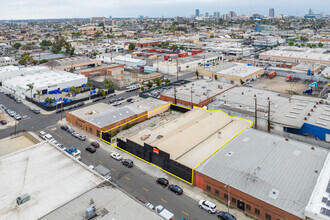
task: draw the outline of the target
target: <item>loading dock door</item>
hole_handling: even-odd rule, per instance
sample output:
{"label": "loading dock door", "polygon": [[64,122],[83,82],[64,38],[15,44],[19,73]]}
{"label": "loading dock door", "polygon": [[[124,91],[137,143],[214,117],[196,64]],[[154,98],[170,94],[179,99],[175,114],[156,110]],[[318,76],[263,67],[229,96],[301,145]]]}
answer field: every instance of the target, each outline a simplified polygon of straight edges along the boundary
{"label": "loading dock door", "polygon": [[245,203],[239,200],[237,200],[237,208],[238,208],[244,211],[245,209]]}

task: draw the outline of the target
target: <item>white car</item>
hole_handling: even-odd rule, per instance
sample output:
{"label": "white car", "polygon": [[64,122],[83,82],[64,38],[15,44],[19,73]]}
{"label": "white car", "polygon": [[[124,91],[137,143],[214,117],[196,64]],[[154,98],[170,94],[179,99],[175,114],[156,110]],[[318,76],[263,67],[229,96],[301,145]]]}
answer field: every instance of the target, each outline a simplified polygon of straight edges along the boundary
{"label": "white car", "polygon": [[116,106],[121,105],[121,102],[117,101],[115,102],[114,102],[113,106]]}
{"label": "white car", "polygon": [[207,200],[200,200],[198,205],[199,205],[200,208],[205,210],[212,214],[216,213],[217,212],[217,208],[215,204]]}
{"label": "white car", "polygon": [[118,153],[114,152],[110,154],[111,157],[117,160],[121,160],[122,158],[122,156]]}
{"label": "white car", "polygon": [[73,136],[77,138],[79,137],[79,133],[77,132],[73,132],[72,135]]}
{"label": "white car", "polygon": [[84,135],[79,135],[78,138],[79,139],[83,141],[87,140],[86,139],[86,136]]}
{"label": "white car", "polygon": [[47,135],[44,135],[44,139],[50,141],[54,140],[53,136],[49,134],[45,134]]}

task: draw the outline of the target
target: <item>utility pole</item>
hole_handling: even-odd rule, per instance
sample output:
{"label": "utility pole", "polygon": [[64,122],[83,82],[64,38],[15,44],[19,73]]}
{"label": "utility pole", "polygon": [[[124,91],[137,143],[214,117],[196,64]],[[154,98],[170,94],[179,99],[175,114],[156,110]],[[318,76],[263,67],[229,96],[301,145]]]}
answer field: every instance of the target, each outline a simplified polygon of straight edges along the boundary
{"label": "utility pole", "polygon": [[267,100],[268,98],[268,125],[267,128],[269,134],[270,132],[270,100],[268,96]]}
{"label": "utility pole", "polygon": [[174,82],[174,104],[177,104],[176,93],[176,84]]}
{"label": "utility pole", "polygon": [[194,91],[192,91],[194,84],[192,84],[191,89],[191,109],[193,109],[193,99],[192,92]]}
{"label": "utility pole", "polygon": [[254,95],[255,105],[255,129],[257,129],[257,99],[256,95]]}
{"label": "utility pole", "polygon": [[63,100],[61,100],[61,121],[62,121],[63,107]]}
{"label": "utility pole", "polygon": [[205,64],[206,66],[205,61],[205,55],[203,55],[204,61],[204,70],[205,68]]}
{"label": "utility pole", "polygon": [[136,73],[136,97],[138,94],[138,88],[139,90],[138,85],[138,73]]}
{"label": "utility pole", "polygon": [[176,59],[176,63],[177,71],[177,82],[178,80],[178,59]]}

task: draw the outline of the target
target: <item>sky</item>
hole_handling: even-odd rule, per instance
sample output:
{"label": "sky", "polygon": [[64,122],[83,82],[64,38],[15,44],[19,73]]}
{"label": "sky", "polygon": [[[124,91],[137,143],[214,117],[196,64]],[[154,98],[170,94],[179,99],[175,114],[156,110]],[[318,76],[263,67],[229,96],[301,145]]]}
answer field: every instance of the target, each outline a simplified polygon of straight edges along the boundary
{"label": "sky", "polygon": [[230,11],[234,11],[239,15],[243,14],[248,15],[255,13],[267,15],[269,8],[275,8],[275,15],[281,14],[290,15],[296,15],[301,16],[307,13],[309,8],[313,9],[314,13],[324,12],[329,15],[330,0],[314,0],[311,4],[310,0],[254,0],[0,0],[0,19],[4,20],[15,19],[36,19],[59,18],[80,18],[99,17],[103,16],[108,17],[137,17],[141,15],[153,17],[162,17],[160,16],[171,17],[178,16],[189,17],[195,13],[195,9],[200,9],[201,15],[208,11],[211,15],[215,11],[219,11],[222,15]]}

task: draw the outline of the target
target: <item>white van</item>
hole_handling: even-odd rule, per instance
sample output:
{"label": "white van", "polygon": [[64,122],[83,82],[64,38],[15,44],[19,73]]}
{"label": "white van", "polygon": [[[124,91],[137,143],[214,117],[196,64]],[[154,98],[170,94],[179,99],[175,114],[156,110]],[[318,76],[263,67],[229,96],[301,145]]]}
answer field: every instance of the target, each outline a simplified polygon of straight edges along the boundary
{"label": "white van", "polygon": [[46,133],[44,131],[40,131],[39,133],[39,137],[42,137],[40,138],[45,139],[45,137]]}
{"label": "white van", "polygon": [[49,134],[46,134],[44,137],[44,139],[50,141],[54,140],[53,136]]}

